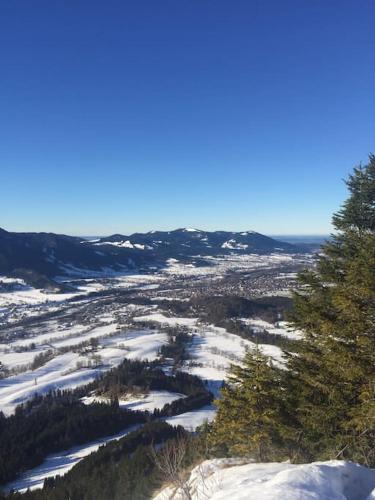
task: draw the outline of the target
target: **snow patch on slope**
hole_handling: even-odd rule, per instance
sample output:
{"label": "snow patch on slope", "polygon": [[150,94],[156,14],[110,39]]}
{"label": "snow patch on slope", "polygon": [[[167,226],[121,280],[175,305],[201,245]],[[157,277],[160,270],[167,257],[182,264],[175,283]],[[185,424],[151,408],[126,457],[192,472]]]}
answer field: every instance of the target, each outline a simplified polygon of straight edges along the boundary
{"label": "snow patch on slope", "polygon": [[107,241],[96,243],[94,244],[97,245],[112,245],[117,247],[134,249],[143,250],[148,249],[146,250],[151,250],[152,248],[151,246],[142,244],[133,243],[132,244],[130,240],[127,240],[123,241],[118,241],[110,242],[112,241]]}
{"label": "snow patch on slope", "polygon": [[222,244],[221,247],[225,249],[240,250],[244,250],[248,248],[248,246],[249,245],[236,242],[236,240],[232,239],[230,239]]}

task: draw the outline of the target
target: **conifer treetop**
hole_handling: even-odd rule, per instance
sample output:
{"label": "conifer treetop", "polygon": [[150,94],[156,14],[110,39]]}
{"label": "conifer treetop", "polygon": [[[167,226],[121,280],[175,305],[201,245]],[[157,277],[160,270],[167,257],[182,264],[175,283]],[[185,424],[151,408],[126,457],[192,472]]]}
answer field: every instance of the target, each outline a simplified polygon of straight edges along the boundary
{"label": "conifer treetop", "polygon": [[353,172],[346,182],[350,195],[348,199],[344,202],[343,207],[337,213],[333,215],[333,225],[337,230],[342,231],[353,230],[363,232],[375,232],[375,155],[370,154],[368,164],[354,168]]}

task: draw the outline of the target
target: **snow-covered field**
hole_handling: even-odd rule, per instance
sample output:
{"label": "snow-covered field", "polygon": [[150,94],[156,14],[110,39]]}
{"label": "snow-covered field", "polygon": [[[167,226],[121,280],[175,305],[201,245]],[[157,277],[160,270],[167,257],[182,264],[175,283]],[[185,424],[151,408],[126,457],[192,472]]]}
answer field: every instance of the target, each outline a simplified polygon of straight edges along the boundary
{"label": "snow-covered field", "polygon": [[[341,461],[318,462],[309,464],[297,465],[286,463],[250,463],[246,464],[240,459],[217,459],[204,462],[193,470],[188,482],[192,500],[343,500],[373,500],[375,496],[375,470],[371,470],[354,463]],[[182,500],[186,498],[172,487],[167,487],[154,497],[154,500]]]}
{"label": "snow-covered field", "polygon": [[[160,313],[153,313],[134,318],[134,322],[143,322],[158,323],[162,325],[187,327],[193,335],[193,339],[191,344],[188,348],[189,358],[185,363],[182,369],[207,381],[210,390],[216,395],[226,377],[231,364],[240,362],[246,352],[246,349],[255,347],[254,343],[228,332],[223,328],[217,327],[212,325],[202,324],[196,318],[168,317]],[[282,351],[279,347],[267,344],[258,344],[264,354],[272,358],[279,364],[283,363]]]}
{"label": "snow-covered field", "polygon": [[260,319],[242,318],[241,321],[247,325],[251,327],[254,332],[263,332],[265,331],[273,335],[279,335],[295,340],[300,340],[302,333],[297,331],[289,328],[287,322],[280,321],[276,326],[270,323]]}
{"label": "snow-covered field", "polygon": [[156,312],[157,313],[153,313],[141,316],[134,317],[133,320],[136,322],[143,322],[158,323],[162,325],[171,326],[182,326],[195,327],[197,324],[197,318],[170,317],[169,317],[164,314]]}
{"label": "snow-covered field", "polygon": [[58,355],[44,365],[35,370],[31,370],[0,380],[0,410],[7,414],[12,413],[17,405],[26,401],[36,394],[44,394],[53,389],[63,389],[74,388],[88,383],[110,368],[119,364],[124,359],[157,359],[160,347],[167,342],[167,335],[161,331],[140,330],[126,332],[103,340],[103,347],[98,350],[102,363],[96,367],[83,368],[93,359],[91,354],[80,354],[76,352],[70,352]]}
{"label": "snow-covered field", "polygon": [[[119,399],[119,407],[136,411],[147,411],[151,412],[156,409],[161,409],[164,405],[185,397],[183,394],[164,391],[158,391],[151,391],[146,394],[128,397]],[[81,399],[86,404],[91,404],[94,402],[104,402],[108,403],[111,401],[107,398],[96,396],[89,396]]]}
{"label": "snow-covered field", "polygon": [[35,394],[44,394],[54,389],[62,389],[73,388],[90,382],[101,373],[102,369],[100,368],[77,369],[77,363],[81,361],[85,361],[84,357],[76,353],[69,352],[56,357],[41,367],[35,370],[26,372],[15,376],[6,378],[0,381],[0,408],[6,415],[14,412],[16,406],[28,400]]}
{"label": "snow-covered field", "polygon": [[180,425],[189,431],[194,433],[195,429],[205,423],[206,421],[211,422],[214,418],[216,411],[215,407],[212,405],[208,405],[195,410],[163,419],[170,425],[176,426]]}
{"label": "snow-covered field", "polygon": [[[68,300],[78,296],[103,289],[102,285],[96,281],[89,279],[79,286],[77,286],[76,291],[69,293],[55,293],[52,291],[37,289],[27,285],[23,280],[19,279],[0,276],[0,325],[5,322],[10,324],[25,318],[36,316],[46,311],[51,312],[59,309],[60,305]],[[2,291],[1,284],[14,287],[12,291]]]}
{"label": "snow-covered field", "polygon": [[226,273],[229,269],[234,272],[239,271],[248,271],[256,269],[267,269],[276,268],[281,265],[293,262],[296,256],[289,254],[275,254],[266,255],[253,254],[241,255],[227,255],[220,257],[195,256],[198,258],[202,258],[207,261],[208,266],[195,266],[192,264],[185,264],[177,260],[172,258],[168,260],[168,265],[164,272],[170,275],[198,276],[201,275],[220,275]]}
{"label": "snow-covered field", "polygon": [[[0,324],[11,324],[26,318],[34,317],[46,312],[50,312],[59,310],[67,300],[87,295],[92,292],[98,292],[110,288],[132,289],[157,288],[166,278],[159,274],[131,274],[127,271],[122,272],[114,272],[111,270],[100,272],[96,279],[92,277],[95,273],[79,270],[75,273],[70,273],[71,270],[67,269],[67,274],[74,274],[68,280],[66,276],[57,277],[56,281],[70,285],[76,290],[68,293],[55,293],[51,291],[36,289],[26,285],[23,280],[10,278],[4,276],[0,276]],[[3,291],[1,285],[2,284],[13,287],[12,291]]]}

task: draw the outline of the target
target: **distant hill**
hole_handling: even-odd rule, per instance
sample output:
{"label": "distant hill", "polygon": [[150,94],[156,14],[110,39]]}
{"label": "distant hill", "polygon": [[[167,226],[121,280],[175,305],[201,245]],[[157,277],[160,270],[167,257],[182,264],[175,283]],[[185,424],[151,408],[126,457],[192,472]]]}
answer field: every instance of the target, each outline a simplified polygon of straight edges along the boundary
{"label": "distant hill", "polygon": [[305,251],[302,247],[286,242],[282,242],[252,231],[239,232],[217,231],[211,232],[190,228],[183,228],[170,231],[153,231],[146,233],[135,233],[129,236],[116,234],[99,240],[95,245],[111,245],[123,248],[132,248],[155,252],[159,256],[179,258],[189,256],[211,256],[224,255],[232,253],[241,254],[257,253],[264,254],[275,252],[294,253]]}
{"label": "distant hill", "polygon": [[68,275],[86,271],[104,271],[108,270],[117,271],[138,267],[149,263],[152,258],[137,250],[106,245],[99,248],[91,244],[83,243],[81,238],[51,233],[20,233],[10,232],[0,229],[0,275],[5,275],[23,278],[28,283],[39,288],[45,288],[48,283],[47,278],[52,278],[59,275]]}
{"label": "distant hill", "polygon": [[86,240],[76,237],[51,233],[16,233],[0,229],[0,275],[9,275],[22,278],[34,286],[42,288],[55,286],[53,278],[60,275],[89,274],[93,271],[107,273],[114,271],[122,271],[152,265],[163,265],[168,258],[173,258],[186,260],[194,256],[211,256],[254,253],[263,254],[276,252],[285,253],[294,253],[305,252],[304,248],[285,242],[281,242],[253,231],[239,232],[216,231],[210,232],[184,228],[171,231],[155,231],[147,233],[135,233],[129,236],[117,234],[104,238]]}

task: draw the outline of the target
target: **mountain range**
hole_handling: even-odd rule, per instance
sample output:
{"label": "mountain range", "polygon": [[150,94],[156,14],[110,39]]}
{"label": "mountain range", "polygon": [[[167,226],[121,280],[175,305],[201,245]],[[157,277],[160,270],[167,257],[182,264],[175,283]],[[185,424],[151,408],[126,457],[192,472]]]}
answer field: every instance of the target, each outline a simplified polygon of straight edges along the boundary
{"label": "mountain range", "polygon": [[193,257],[202,257],[235,254],[302,253],[306,252],[306,247],[279,241],[253,231],[238,232],[218,231],[209,232],[190,228],[183,228],[170,231],[151,231],[147,233],[135,233],[129,236],[116,234],[107,237],[88,240],[81,237],[47,233],[26,233],[10,232],[0,228],[0,274],[22,278],[34,286],[44,287],[49,284],[54,277],[92,271],[101,272],[126,270],[148,266],[163,266],[169,258],[187,261]]}

